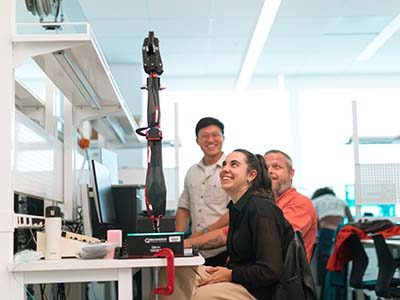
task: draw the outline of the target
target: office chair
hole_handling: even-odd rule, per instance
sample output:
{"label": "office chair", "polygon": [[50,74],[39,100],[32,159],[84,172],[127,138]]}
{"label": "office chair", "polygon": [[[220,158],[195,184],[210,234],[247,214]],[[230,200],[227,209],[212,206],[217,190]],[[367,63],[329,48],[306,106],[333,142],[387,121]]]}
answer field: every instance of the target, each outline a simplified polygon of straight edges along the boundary
{"label": "office chair", "polygon": [[395,273],[396,269],[400,268],[400,259],[394,259],[393,255],[388,246],[385,239],[381,234],[378,234],[373,236],[374,243],[378,260],[378,276],[375,288],[376,295],[380,297],[387,298],[400,299],[400,279],[393,277]]}
{"label": "office chair", "polygon": [[346,241],[347,245],[350,247],[352,255],[352,266],[350,276],[350,286],[355,289],[370,290],[375,290],[376,280],[363,280],[363,277],[367,268],[369,261],[368,257],[362,244],[360,238],[356,234],[352,234]]}

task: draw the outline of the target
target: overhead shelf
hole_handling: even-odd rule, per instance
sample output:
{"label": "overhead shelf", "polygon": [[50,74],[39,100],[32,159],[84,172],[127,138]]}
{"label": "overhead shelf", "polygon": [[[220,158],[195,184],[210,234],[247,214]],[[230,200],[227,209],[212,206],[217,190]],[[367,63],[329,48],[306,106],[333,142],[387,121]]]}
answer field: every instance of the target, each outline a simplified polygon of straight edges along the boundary
{"label": "overhead shelf", "polygon": [[44,126],[45,109],[45,101],[39,98],[38,96],[19,80],[15,80],[15,104],[17,109],[23,113],[43,126]]}
{"label": "overhead shelf", "polygon": [[[44,72],[75,107],[75,126],[79,125],[81,121],[102,119],[111,129],[111,136],[105,136],[113,142],[118,141],[123,143],[130,142],[142,142],[141,138],[134,133],[138,127],[129,108],[123,98],[116,84],[106,61],[88,23],[58,23],[54,24],[34,23],[17,23],[13,39],[15,50],[15,65],[19,66],[27,57],[32,57]],[[57,25],[55,30],[46,30],[46,26],[53,26]]]}
{"label": "overhead shelf", "polygon": [[15,100],[16,106],[22,110],[25,109],[32,109],[43,108],[45,104],[45,102],[37,96],[25,85],[20,81],[16,79],[15,84]]}

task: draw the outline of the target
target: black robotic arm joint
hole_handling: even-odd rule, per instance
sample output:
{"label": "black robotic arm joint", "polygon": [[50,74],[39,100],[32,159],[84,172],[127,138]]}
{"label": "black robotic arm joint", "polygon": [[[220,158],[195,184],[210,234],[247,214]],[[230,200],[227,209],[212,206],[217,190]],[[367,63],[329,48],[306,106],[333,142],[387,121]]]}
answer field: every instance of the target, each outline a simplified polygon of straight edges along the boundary
{"label": "black robotic arm joint", "polygon": [[153,74],[161,75],[163,72],[163,65],[159,48],[159,39],[154,36],[154,32],[150,31],[148,37],[144,39],[142,48],[143,66],[146,73],[150,75]]}

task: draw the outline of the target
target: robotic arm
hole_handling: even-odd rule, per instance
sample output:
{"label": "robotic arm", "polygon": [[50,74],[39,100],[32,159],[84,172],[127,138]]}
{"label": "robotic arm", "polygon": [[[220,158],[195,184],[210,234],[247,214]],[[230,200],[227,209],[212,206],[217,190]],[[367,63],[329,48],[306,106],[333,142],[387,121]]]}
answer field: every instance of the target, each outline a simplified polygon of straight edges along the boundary
{"label": "robotic arm", "polygon": [[149,218],[152,220],[154,232],[159,232],[159,228],[160,220],[165,213],[166,205],[166,190],[165,181],[163,173],[162,160],[162,132],[160,129],[160,109],[159,100],[160,80],[159,76],[163,71],[163,66],[159,50],[159,43],[158,38],[154,37],[154,32],[149,32],[148,37],[144,39],[142,50],[143,64],[145,72],[149,75],[147,79],[147,84],[145,88],[148,92],[147,120],[148,126],[146,127],[137,129],[136,133],[146,137],[147,141],[147,152],[148,166],[145,185],[145,199]]}

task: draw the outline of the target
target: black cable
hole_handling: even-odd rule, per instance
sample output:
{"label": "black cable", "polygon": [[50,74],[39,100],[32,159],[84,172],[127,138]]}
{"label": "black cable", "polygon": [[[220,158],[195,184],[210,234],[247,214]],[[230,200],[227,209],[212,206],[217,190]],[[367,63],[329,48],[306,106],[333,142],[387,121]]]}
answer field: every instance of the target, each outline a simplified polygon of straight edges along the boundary
{"label": "black cable", "polygon": [[65,297],[65,287],[64,283],[58,283],[57,286],[58,287],[57,292],[57,300],[63,300],[67,299]]}
{"label": "black cable", "polygon": [[39,284],[40,291],[41,297],[41,299],[45,300],[48,299],[46,293],[45,295],[46,284]]}
{"label": "black cable", "polygon": [[85,300],[89,300],[89,287],[88,283],[84,283],[85,285]]}

